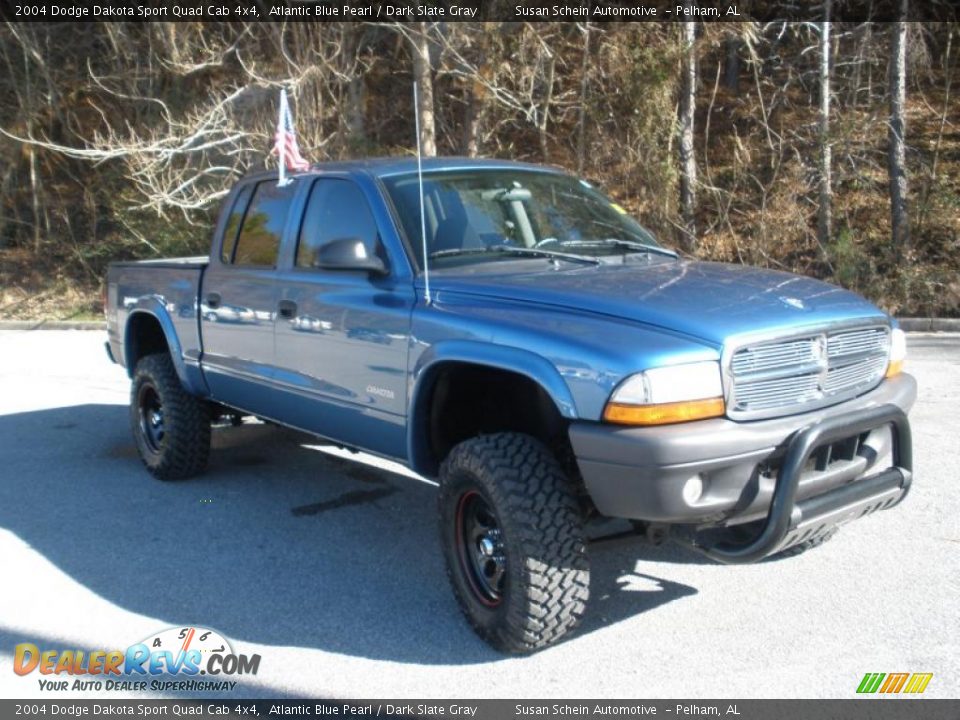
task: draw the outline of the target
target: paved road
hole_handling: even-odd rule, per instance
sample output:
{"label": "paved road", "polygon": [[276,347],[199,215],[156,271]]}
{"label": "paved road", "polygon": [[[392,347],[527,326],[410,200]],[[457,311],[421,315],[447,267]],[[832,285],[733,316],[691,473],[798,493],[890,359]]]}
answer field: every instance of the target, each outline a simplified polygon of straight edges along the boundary
{"label": "paved road", "polygon": [[194,624],[215,628],[233,641],[236,650],[263,656],[259,675],[242,683],[237,693],[253,696],[430,697],[850,697],[864,672],[933,672],[928,697],[960,696],[960,502],[957,411],[960,406],[960,336],[912,335],[910,367],[920,380],[920,399],[914,413],[916,488],[900,508],[858,521],[824,547],[798,558],[743,567],[721,567],[678,547],[652,547],[634,538],[594,545],[591,616],[575,639],[530,658],[504,659],[477,640],[460,616],[445,579],[434,524],[434,488],[389,467],[374,468],[332,455],[308,437],[258,424],[216,431],[210,473],[194,481],[166,484],[153,480],[140,467],[127,426],[127,380],[122,370],[106,363],[100,332],[0,332],[0,697],[40,696],[36,673],[23,679],[12,672],[12,650],[17,642],[78,649],[123,648],[169,626]]}

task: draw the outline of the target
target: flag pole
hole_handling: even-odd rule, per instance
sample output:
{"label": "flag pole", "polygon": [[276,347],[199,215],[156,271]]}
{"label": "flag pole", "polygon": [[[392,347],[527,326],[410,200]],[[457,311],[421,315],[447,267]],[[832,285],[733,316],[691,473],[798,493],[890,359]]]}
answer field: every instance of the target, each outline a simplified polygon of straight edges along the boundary
{"label": "flag pole", "polygon": [[[279,110],[277,128],[277,139],[282,138],[284,131],[284,124],[288,111],[287,97],[285,89],[281,89]],[[281,141],[279,145],[278,153],[279,161],[278,187],[286,186],[286,168],[285,147],[286,143]]]}

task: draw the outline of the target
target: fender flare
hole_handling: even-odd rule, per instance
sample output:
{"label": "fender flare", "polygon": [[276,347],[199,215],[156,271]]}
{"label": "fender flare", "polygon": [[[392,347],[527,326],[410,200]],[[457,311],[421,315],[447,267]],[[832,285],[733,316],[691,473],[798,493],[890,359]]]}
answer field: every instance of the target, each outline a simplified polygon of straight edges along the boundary
{"label": "fender flare", "polygon": [[411,386],[407,430],[407,453],[411,469],[421,473],[431,470],[426,439],[420,429],[423,425],[423,415],[427,412],[426,403],[439,370],[448,363],[463,363],[517,373],[528,378],[539,386],[553,402],[561,416],[570,420],[578,418],[576,404],[569,388],[555,365],[545,358],[533,352],[521,348],[471,340],[447,340],[433,345],[420,356],[410,375]]}
{"label": "fender flare", "polygon": [[124,359],[128,375],[132,377],[134,370],[133,353],[136,348],[128,340],[132,323],[138,316],[147,315],[155,319],[159,324],[164,335],[175,370],[180,381],[185,389],[189,392],[196,395],[207,395],[207,389],[200,383],[195,381],[184,360],[182,349],[177,333],[169,314],[161,301],[155,297],[144,297],[138,299],[136,303],[130,307],[124,328]]}

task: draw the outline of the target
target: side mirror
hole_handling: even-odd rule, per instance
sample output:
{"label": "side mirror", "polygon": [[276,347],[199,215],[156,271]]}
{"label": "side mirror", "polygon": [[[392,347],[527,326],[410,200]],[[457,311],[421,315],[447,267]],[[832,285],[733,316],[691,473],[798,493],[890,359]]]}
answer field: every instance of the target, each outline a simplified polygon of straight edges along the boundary
{"label": "side mirror", "polygon": [[330,270],[342,270],[363,271],[373,274],[382,275],[387,273],[386,267],[380,258],[369,254],[366,246],[360,238],[351,237],[337,239],[325,244],[319,249],[314,262],[315,267]]}

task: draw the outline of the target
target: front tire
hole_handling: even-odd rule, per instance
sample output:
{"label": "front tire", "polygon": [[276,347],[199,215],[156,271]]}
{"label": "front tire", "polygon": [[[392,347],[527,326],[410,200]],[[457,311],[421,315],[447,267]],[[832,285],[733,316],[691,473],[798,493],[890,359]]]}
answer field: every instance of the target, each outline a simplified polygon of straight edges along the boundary
{"label": "front tire", "polygon": [[589,567],[584,540],[583,523],[573,485],[549,450],[533,437],[514,433],[499,433],[463,441],[452,450],[440,469],[439,511],[441,542],[452,587],[466,618],[480,636],[499,651],[516,654],[529,653],[555,643],[575,628],[585,612],[589,591]]}
{"label": "front tire", "polygon": [[184,479],[200,473],[206,468],[210,449],[211,427],[208,407],[204,401],[186,392],[182,386],[169,355],[164,353],[148,355],[140,359],[135,368],[131,389],[130,422],[136,445],[143,464],[157,478],[163,480]]}

